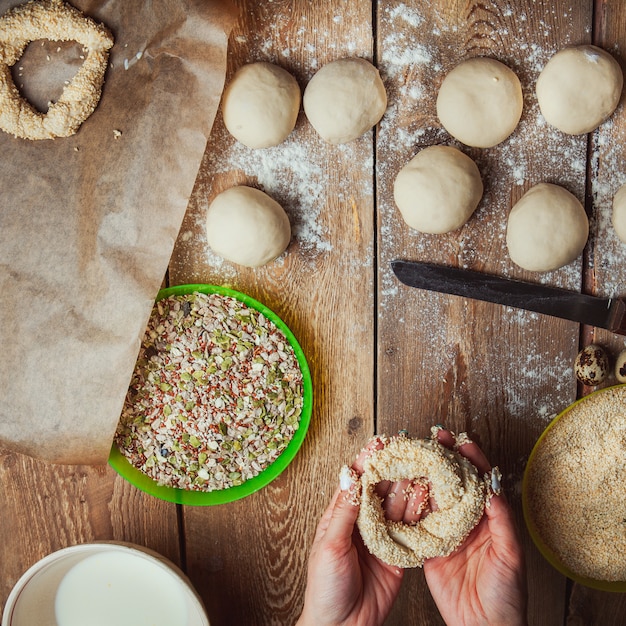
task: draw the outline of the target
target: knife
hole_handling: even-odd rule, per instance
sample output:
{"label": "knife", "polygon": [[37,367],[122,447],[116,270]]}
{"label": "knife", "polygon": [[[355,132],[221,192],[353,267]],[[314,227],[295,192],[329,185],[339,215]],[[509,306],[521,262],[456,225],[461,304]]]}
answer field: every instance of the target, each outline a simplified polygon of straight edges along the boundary
{"label": "knife", "polygon": [[516,280],[464,269],[434,264],[401,260],[392,260],[391,265],[394,273],[399,280],[408,286],[500,304],[531,311],[606,329],[621,335],[626,335],[626,300],[619,298],[602,298],[570,291],[564,289]]}

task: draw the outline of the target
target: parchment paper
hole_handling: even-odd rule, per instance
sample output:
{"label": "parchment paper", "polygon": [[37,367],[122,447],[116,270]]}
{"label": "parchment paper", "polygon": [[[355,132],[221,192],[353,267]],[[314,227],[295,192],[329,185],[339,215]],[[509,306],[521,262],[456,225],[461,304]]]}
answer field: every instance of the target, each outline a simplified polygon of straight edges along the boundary
{"label": "parchment paper", "polygon": [[[0,132],[0,446],[56,463],[101,464],[106,462],[152,304],[162,282],[188,202],[221,95],[225,75],[227,39],[234,13],[227,0],[75,1],[71,4],[108,26],[115,38],[100,105],[74,137],[31,142]],[[62,87],[58,76],[71,77],[81,62],[79,46],[34,42],[14,69],[15,83],[24,82],[23,92],[41,109]],[[1,14],[20,1],[0,0]]]}

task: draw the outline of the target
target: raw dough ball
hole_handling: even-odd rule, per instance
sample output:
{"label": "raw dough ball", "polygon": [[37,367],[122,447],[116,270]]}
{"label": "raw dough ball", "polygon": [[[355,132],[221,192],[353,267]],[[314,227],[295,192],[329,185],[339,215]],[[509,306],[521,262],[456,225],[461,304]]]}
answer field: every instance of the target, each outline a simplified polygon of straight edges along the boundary
{"label": "raw dough ball", "polygon": [[313,127],[324,140],[332,144],[346,143],[357,138],[371,128],[380,120],[386,109],[387,99],[385,88],[377,69],[365,59],[357,58],[345,58],[327,64],[316,73],[306,87],[303,98],[303,104],[306,115]]}
{"label": "raw dough ball", "polygon": [[617,235],[622,242],[626,243],[626,185],[623,185],[616,193],[613,199],[612,222]]}
{"label": "raw dough ball", "polygon": [[586,386],[597,386],[605,380],[609,370],[609,362],[607,354],[602,347],[594,344],[590,344],[580,351],[575,359],[574,368],[577,379]]}
{"label": "raw dough ball", "polygon": [[539,183],[526,192],[509,213],[506,240],[511,260],[526,270],[542,272],[554,270],[568,264],[577,258],[584,249],[589,234],[589,224],[584,208],[575,196],[565,189],[557,185],[546,183]]}
{"label": "raw dough ball", "polygon": [[492,147],[507,138],[516,127],[521,117],[523,106],[523,97],[520,81],[514,72],[501,62],[490,58],[480,57],[470,59],[460,64],[447,74],[439,90],[436,106],[439,119],[446,130],[454,137],[468,146],[484,148]]}
{"label": "raw dough ball", "polygon": [[283,68],[265,62],[247,64],[238,70],[224,92],[222,103],[222,114],[227,129],[238,141],[251,148],[264,148],[277,145],[286,139],[295,126],[300,106],[300,88],[295,78]]}
{"label": "raw dough ball", "polygon": [[615,366],[615,377],[619,383],[626,383],[626,350],[622,350],[619,354],[616,359]]}
{"label": "raw dough ball", "polygon": [[245,186],[235,186],[221,193],[215,198],[209,207],[206,220],[207,241],[213,251],[224,258],[240,265],[251,267],[259,267],[278,257],[288,246],[291,234],[289,219],[282,207],[276,201],[260,190]]}
{"label": "raw dough ball", "polygon": [[612,114],[619,102],[623,83],[622,71],[617,61],[608,52],[589,44],[561,50],[550,59],[540,74],[536,86],[536,93],[541,111],[547,122],[563,132],[574,135],[591,132]]}
{"label": "raw dough ball", "polygon": [[482,196],[483,186],[478,168],[472,159],[454,147],[437,145],[424,148],[402,168],[395,179],[394,188],[394,199],[406,223],[412,228],[425,233],[440,234],[455,230],[463,225],[474,212]]}

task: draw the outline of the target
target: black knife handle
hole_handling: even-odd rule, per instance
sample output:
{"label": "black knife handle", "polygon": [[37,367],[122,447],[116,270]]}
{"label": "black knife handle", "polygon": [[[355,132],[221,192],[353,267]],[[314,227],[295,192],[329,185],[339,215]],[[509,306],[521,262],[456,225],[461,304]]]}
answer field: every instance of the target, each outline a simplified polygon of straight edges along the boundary
{"label": "black knife handle", "polygon": [[394,272],[401,282],[413,287],[485,301],[532,311],[610,330],[620,334],[626,334],[626,306],[623,300],[597,297],[547,285],[537,284],[460,268],[428,263],[399,260],[393,260],[391,264]]}

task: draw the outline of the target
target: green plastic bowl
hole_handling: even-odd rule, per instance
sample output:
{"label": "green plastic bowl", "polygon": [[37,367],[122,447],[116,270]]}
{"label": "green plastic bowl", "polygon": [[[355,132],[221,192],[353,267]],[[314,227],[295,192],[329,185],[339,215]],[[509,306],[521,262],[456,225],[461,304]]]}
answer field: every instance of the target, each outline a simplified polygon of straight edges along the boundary
{"label": "green plastic bowl", "polygon": [[158,293],[157,301],[172,296],[178,296],[196,292],[205,293],[214,293],[235,298],[266,316],[283,332],[293,349],[301,370],[303,379],[303,406],[298,429],[285,449],[275,461],[256,476],[238,485],[225,489],[206,492],[186,490],[159,485],[156,481],[133,466],[122,454],[114,442],[108,462],[115,471],[137,488],[160,499],[179,504],[202,506],[222,504],[235,501],[250,495],[266,486],[283,472],[295,457],[305,438],[310,422],[313,404],[313,392],[311,374],[304,353],[292,332],[276,314],[264,305],[247,295],[225,287],[202,284],[192,284],[165,288]]}
{"label": "green plastic bowl", "polygon": [[562,563],[558,556],[543,540],[540,532],[535,524],[530,511],[528,491],[529,470],[544,439],[557,422],[577,405],[588,401],[592,397],[610,390],[611,386],[594,392],[574,402],[552,420],[538,439],[529,457],[524,474],[522,485],[522,502],[524,519],[530,535],[537,548],[544,558],[558,571],[575,582],[588,587],[603,591],[614,592],[626,592],[626,581],[607,581],[588,578],[575,573]]}

